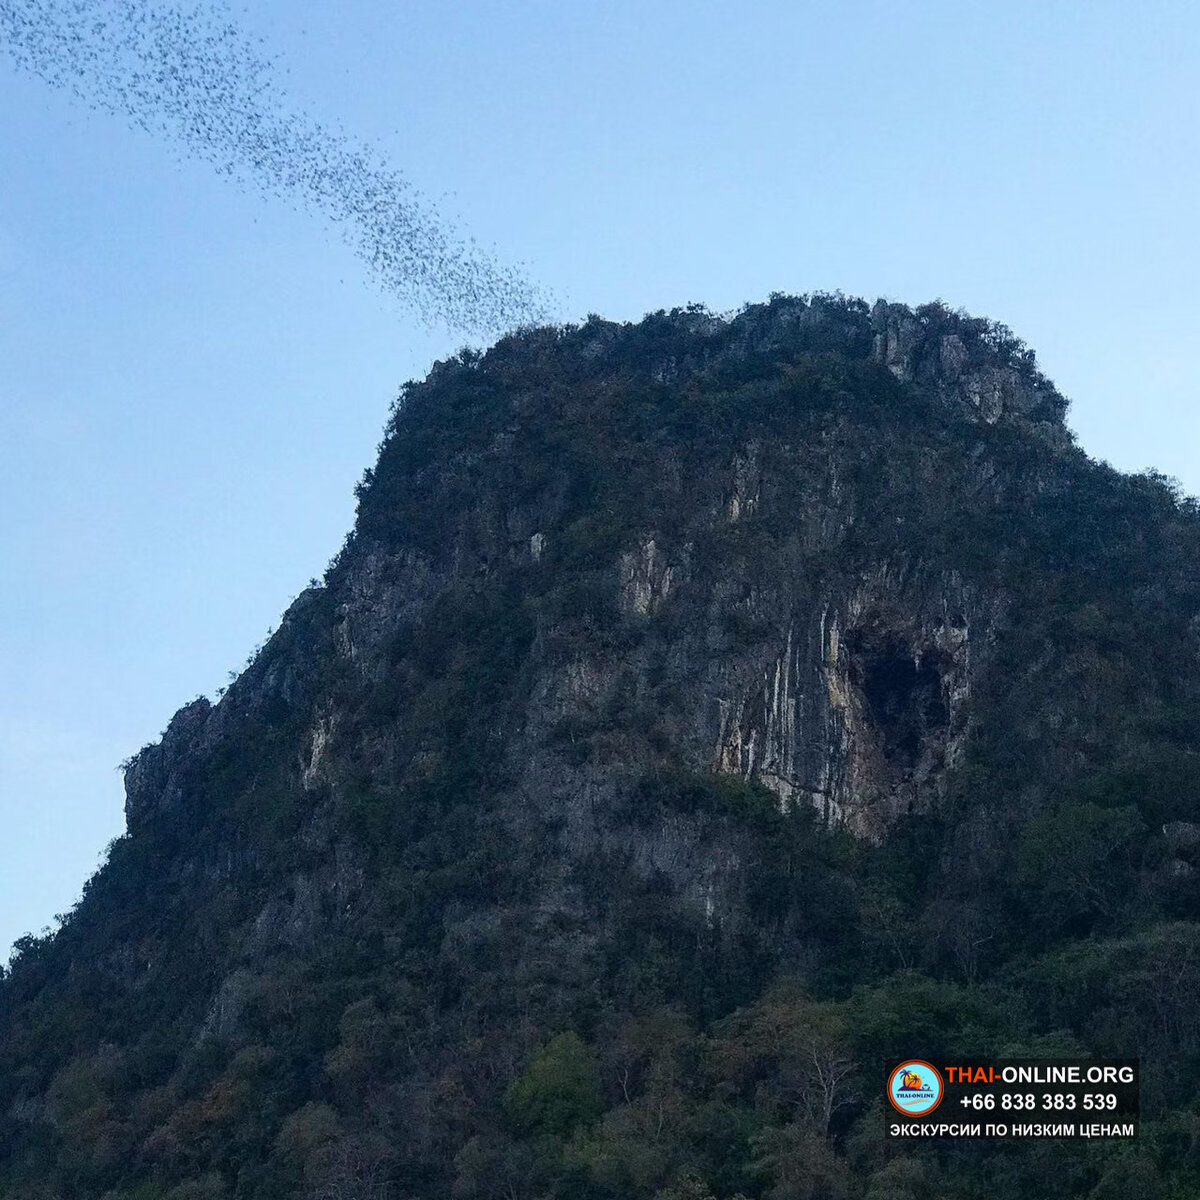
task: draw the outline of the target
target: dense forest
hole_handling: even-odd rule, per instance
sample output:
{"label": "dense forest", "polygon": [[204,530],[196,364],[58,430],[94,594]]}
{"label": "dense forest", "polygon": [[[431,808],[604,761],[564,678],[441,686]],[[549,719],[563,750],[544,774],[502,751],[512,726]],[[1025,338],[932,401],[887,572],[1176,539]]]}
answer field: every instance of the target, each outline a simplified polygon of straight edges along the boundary
{"label": "dense forest", "polygon": [[[1160,475],[1123,475],[1083,454],[1065,426],[1066,403],[1008,329],[958,312],[821,296],[778,296],[723,319],[695,306],[618,323],[527,329],[443,363],[399,396],[345,546],[217,703],[195,699],[126,768],[128,830],[52,936],[24,938],[0,982],[0,1195],[7,1200],[892,1200],[1063,1197],[1170,1199],[1200,1195],[1200,509]],[[1133,1142],[895,1143],[884,1138],[888,1061],[956,1055],[1140,1057],[1142,1132]]]}

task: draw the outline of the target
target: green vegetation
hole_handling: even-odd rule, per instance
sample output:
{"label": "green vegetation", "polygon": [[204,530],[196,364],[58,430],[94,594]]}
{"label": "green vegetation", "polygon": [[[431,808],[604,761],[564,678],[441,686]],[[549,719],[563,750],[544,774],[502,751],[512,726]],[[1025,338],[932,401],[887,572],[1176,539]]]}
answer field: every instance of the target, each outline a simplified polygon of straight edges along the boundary
{"label": "green vegetation", "polygon": [[[1120,475],[1080,454],[1060,425],[1065,406],[1009,331],[928,305],[904,320],[1025,396],[1024,407],[985,421],[914,351],[904,380],[878,361],[876,318],[860,300],[772,298],[724,324],[693,308],[619,326],[527,331],[442,365],[404,393],[359,493],[359,524],[321,586],[309,589],[212,712],[195,705],[130,766],[131,826],[53,938],[25,938],[0,984],[0,1190],[3,1200],[737,1200],[1018,1200],[1046,1195],[1180,1199],[1200,1193],[1200,601],[1200,513],[1164,478]],[[785,644],[823,663],[803,633],[821,605],[866,608],[864,580],[886,576],[888,593],[843,640],[861,721],[881,726],[875,769],[909,789],[878,841],[826,826],[806,792],[784,805],[756,772],[712,772],[721,697],[764,692]],[[896,1146],[881,1138],[883,1063],[912,1054],[1141,1056],[1143,1134],[1134,1145]],[[973,638],[966,715],[954,729],[935,654],[913,664],[900,635],[926,618]],[[921,748],[930,727],[962,738],[938,759]]]}

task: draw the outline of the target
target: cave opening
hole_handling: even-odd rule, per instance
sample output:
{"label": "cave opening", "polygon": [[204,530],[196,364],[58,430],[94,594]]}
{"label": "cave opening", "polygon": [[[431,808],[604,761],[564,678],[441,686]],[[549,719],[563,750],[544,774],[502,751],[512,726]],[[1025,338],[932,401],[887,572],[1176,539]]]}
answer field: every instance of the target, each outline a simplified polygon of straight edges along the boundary
{"label": "cave opening", "polygon": [[855,630],[847,638],[847,647],[850,652],[850,677],[863,696],[872,723],[877,731],[882,752],[888,762],[903,771],[911,772],[920,760],[923,741],[929,734],[944,731],[950,721],[943,694],[942,674],[935,653],[918,654],[907,640],[893,633]]}

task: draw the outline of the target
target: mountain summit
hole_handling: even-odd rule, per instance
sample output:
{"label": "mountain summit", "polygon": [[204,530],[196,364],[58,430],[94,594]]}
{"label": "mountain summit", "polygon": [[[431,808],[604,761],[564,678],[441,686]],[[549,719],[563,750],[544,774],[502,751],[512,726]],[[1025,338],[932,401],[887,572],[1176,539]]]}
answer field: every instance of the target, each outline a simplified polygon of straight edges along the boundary
{"label": "mountain summit", "polygon": [[[127,831],[54,937],[24,940],[0,991],[0,1196],[131,1200],[312,1197],[686,1199],[1041,1195],[1050,1169],[1070,1196],[1159,1195],[1198,1184],[1195,989],[1199,984],[1200,513],[1161,476],[1124,476],[1085,457],[1064,426],[1067,403],[1005,327],[935,306],[776,296],[726,319],[693,306],[640,321],[525,330],[441,364],[400,395],[344,549],[216,705],[197,698],[126,765]],[[1142,1056],[1144,1135],[1133,1152],[1089,1145],[893,1154],[882,1139],[884,1062],[944,1053]]]}

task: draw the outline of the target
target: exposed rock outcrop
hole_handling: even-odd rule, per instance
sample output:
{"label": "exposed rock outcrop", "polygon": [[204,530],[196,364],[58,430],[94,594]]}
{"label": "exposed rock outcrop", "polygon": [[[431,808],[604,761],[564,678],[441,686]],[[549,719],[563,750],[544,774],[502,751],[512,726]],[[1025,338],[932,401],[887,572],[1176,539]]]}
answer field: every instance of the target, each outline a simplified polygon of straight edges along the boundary
{"label": "exposed rock outcrop", "polygon": [[[1192,1032],[1200,935],[1184,926],[1200,902],[1200,826],[1196,825],[1200,518],[1160,478],[1120,476],[1072,447],[1061,397],[1007,330],[945,309],[783,296],[724,319],[698,309],[513,334],[482,355],[465,351],[404,390],[359,496],[356,527],[320,584],[306,589],[221,701],[193,700],[126,767],[128,830],[54,939],[28,939],[0,992],[0,1196],[436,1196],[681,1194],[678,1168],[716,1152],[742,1163],[711,1177],[713,1194],[780,1193],[813,1161],[851,1170],[877,1113],[877,1083],[866,1082],[840,1114],[789,1098],[827,1042],[843,1064],[881,1060],[898,1011],[953,1035],[1110,1055],[1117,1008],[1146,1013],[1147,1077],[1195,1109]],[[639,1146],[680,1135],[639,1183],[613,1173]],[[524,1088],[553,1123],[521,1122],[510,1101]],[[1000,1022],[978,983],[1019,990]],[[965,1184],[956,1161],[952,1187],[989,1195],[1000,1174]],[[761,1173],[768,1156],[790,1164],[772,1183]],[[1168,922],[1139,944],[1143,920]]]}

